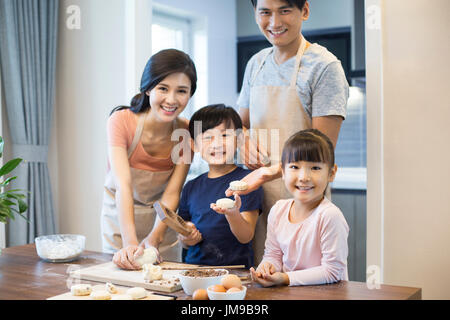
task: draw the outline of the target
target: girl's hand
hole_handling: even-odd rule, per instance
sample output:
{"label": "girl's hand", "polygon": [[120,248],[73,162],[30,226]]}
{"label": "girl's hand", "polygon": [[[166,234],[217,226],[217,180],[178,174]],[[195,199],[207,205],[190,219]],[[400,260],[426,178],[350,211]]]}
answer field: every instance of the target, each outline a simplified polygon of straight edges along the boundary
{"label": "girl's hand", "polygon": [[191,226],[192,230],[190,234],[188,236],[184,236],[180,234],[178,234],[178,237],[180,241],[189,246],[193,246],[202,241],[202,235],[192,222],[187,222],[187,225]]}
{"label": "girl's hand", "polygon": [[[256,271],[255,270],[254,268],[250,268],[251,275],[252,281],[256,282],[260,284],[264,287],[267,287],[279,285],[289,285],[290,282],[287,274],[282,272],[271,272],[275,269],[272,269],[269,265],[269,273],[264,273]],[[270,264],[272,267],[274,266]]]}
{"label": "girl's hand", "polygon": [[234,194],[245,195],[252,192],[256,190],[266,182],[271,181],[280,177],[281,177],[281,164],[277,164],[269,167],[262,167],[258,169],[253,171],[246,176],[240,180],[247,183],[248,187],[245,191],[234,191],[228,188],[225,192],[226,196],[228,197]]}
{"label": "girl's hand", "polygon": [[218,206],[215,203],[211,203],[209,207],[219,214],[232,215],[240,214],[240,209],[242,204],[241,199],[237,193],[235,193],[234,196],[235,201],[235,205],[233,208],[229,209],[224,209]]}
{"label": "girl's hand", "polygon": [[143,247],[136,245],[130,245],[121,249],[115,253],[113,257],[113,261],[118,267],[122,269],[133,270],[138,270],[142,267],[135,261],[135,257],[137,257],[143,254]]}

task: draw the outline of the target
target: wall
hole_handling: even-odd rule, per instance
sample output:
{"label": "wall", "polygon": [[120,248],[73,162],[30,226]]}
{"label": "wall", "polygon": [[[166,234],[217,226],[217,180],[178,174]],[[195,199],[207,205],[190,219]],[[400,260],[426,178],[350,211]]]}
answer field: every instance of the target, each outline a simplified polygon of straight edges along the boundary
{"label": "wall", "polygon": [[[86,248],[90,250],[101,250],[100,223],[100,214],[107,155],[106,140],[106,121],[109,113],[114,106],[128,102],[126,80],[127,76],[126,65],[126,31],[125,0],[63,0],[60,4],[60,27],[58,51],[55,114],[55,123],[50,150],[50,158],[55,160],[49,162],[59,223],[59,233],[80,233],[87,236]],[[69,30],[66,25],[67,15],[66,10],[69,5],[78,5],[81,13],[81,29]]]}
{"label": "wall", "polygon": [[421,0],[366,0],[366,8],[381,10],[381,29],[377,29],[373,13],[369,14],[366,38],[367,52],[368,146],[368,252],[367,265],[379,265],[382,270],[382,281],[387,284],[421,287],[423,299],[450,299],[450,288],[446,284],[450,283],[450,254],[448,248],[450,237],[448,230],[450,223],[450,202],[448,181],[450,181],[450,150],[449,145],[450,129],[448,125],[450,93],[448,80],[450,43],[448,36],[450,25],[450,2],[446,0],[436,0],[425,9]]}

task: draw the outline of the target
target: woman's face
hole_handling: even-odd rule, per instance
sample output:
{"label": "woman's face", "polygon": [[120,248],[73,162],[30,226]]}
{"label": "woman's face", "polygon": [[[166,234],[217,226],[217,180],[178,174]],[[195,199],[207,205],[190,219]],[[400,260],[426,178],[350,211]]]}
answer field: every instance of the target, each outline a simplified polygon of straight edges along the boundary
{"label": "woman's face", "polygon": [[291,45],[298,45],[301,30],[303,21],[307,20],[309,16],[309,5],[307,1],[302,10],[295,6],[290,6],[285,0],[258,0],[255,10],[255,19],[261,31],[271,44],[277,47],[284,48],[288,47]]}
{"label": "woman's face", "polygon": [[149,97],[152,115],[161,121],[167,122],[173,121],[185,108],[190,98],[191,86],[191,82],[186,74],[180,72],[171,74],[166,77],[151,90],[146,92]]}

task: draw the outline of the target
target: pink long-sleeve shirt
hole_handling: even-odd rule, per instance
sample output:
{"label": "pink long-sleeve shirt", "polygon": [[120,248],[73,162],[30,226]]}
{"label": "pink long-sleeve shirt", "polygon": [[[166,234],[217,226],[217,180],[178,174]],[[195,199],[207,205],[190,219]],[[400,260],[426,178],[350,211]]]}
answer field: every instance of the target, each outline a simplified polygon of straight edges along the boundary
{"label": "pink long-sleeve shirt", "polygon": [[348,225],[340,209],[325,197],[320,204],[307,219],[299,223],[293,223],[289,221],[289,211],[293,203],[294,199],[279,200],[272,208],[268,216],[267,235],[263,260],[272,263],[277,271],[285,272],[288,276],[290,281],[290,286],[323,284],[336,282],[340,280],[348,280],[347,262],[348,250],[347,240],[349,231]]}

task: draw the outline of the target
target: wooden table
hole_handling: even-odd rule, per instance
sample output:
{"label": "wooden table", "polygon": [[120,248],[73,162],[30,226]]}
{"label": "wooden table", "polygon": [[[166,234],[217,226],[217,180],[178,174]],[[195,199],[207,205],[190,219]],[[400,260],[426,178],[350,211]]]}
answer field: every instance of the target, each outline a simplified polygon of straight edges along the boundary
{"label": "wooden table", "polygon": [[[40,259],[37,255],[34,244],[20,246],[3,249],[0,258],[0,300],[43,300],[69,291],[67,284],[69,267],[74,265],[85,267],[110,261],[113,255],[89,251],[84,251],[81,258],[71,263],[48,263]],[[313,286],[264,288],[257,284],[248,284],[246,300],[376,300],[380,299],[389,300],[421,299],[421,289],[417,288],[383,285],[378,289],[369,290],[365,282],[342,281],[336,284]],[[183,289],[172,294],[180,300],[187,300],[191,298],[183,293]],[[91,281],[82,281],[88,283],[99,284]],[[241,269],[240,273],[247,272]]]}

